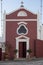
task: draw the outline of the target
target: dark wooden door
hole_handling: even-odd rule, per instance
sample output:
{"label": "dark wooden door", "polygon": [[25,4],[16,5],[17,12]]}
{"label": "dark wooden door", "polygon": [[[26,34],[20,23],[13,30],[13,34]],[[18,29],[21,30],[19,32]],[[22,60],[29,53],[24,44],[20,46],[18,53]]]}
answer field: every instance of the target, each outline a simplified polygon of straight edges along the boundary
{"label": "dark wooden door", "polygon": [[26,42],[23,42],[23,51],[22,49],[23,53],[22,57],[25,58],[26,58]]}
{"label": "dark wooden door", "polygon": [[0,48],[0,60],[2,60],[2,48]]}
{"label": "dark wooden door", "polygon": [[19,42],[19,57],[22,58],[26,58],[26,42]]}

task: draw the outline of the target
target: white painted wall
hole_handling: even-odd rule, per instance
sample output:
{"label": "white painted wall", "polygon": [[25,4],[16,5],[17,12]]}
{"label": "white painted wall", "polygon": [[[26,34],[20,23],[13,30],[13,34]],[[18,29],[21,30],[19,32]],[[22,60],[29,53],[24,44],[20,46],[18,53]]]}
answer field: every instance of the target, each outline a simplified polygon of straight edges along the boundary
{"label": "white painted wall", "polygon": [[4,43],[6,40],[5,36],[6,38],[5,34],[6,36],[6,26],[5,15],[5,11],[3,15],[3,21],[2,19],[3,24],[2,35],[2,37],[0,37],[0,48],[2,48],[2,52],[5,52],[5,43]]}
{"label": "white painted wall", "polygon": [[40,13],[38,11],[37,16],[37,39],[42,40],[43,40],[43,25],[41,23]]}
{"label": "white painted wall", "polygon": [[37,39],[40,39],[40,14],[38,10],[37,17]]}
{"label": "white painted wall", "polygon": [[41,40],[43,40],[43,24],[41,27]]}
{"label": "white painted wall", "polygon": [[0,42],[5,42],[6,38],[5,40],[6,35],[5,37],[6,33],[6,19],[5,21],[6,17],[5,19],[6,15],[5,10],[4,12],[2,21],[3,23],[1,31],[2,29],[2,37],[0,37]]}

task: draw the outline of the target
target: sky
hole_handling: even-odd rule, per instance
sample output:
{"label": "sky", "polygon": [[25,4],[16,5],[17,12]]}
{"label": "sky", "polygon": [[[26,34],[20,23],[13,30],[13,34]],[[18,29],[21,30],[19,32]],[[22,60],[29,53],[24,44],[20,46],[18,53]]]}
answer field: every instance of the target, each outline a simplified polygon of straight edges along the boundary
{"label": "sky", "polygon": [[[18,9],[18,7],[19,9],[21,5],[21,1],[25,2],[24,3],[24,8],[25,8],[30,11],[36,13],[39,11],[40,13],[41,11],[41,6],[40,8],[41,4],[41,0],[2,0],[2,13],[3,11],[2,15],[2,17],[5,9],[6,13],[9,13],[13,11]],[[2,30],[1,27],[2,29],[1,24],[1,0],[0,1],[0,38],[2,35]],[[42,13],[42,19],[43,17],[43,12]],[[40,22],[43,23],[43,20]],[[42,1],[42,7],[43,5],[43,3]],[[42,12],[43,11],[43,7],[42,8]]]}

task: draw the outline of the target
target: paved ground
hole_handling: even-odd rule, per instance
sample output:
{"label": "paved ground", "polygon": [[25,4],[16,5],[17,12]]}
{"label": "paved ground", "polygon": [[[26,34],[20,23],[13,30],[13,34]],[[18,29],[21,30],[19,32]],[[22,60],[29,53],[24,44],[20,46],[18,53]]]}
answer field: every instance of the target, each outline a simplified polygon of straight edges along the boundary
{"label": "paved ground", "polygon": [[43,65],[43,59],[36,59],[38,60],[26,61],[0,61],[0,65]]}

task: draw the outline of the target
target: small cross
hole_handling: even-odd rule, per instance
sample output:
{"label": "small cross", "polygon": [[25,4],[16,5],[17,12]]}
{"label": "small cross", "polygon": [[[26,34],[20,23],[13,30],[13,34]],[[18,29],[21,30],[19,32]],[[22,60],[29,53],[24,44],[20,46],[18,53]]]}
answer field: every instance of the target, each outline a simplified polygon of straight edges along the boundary
{"label": "small cross", "polygon": [[23,5],[24,4],[22,0],[21,4]]}

